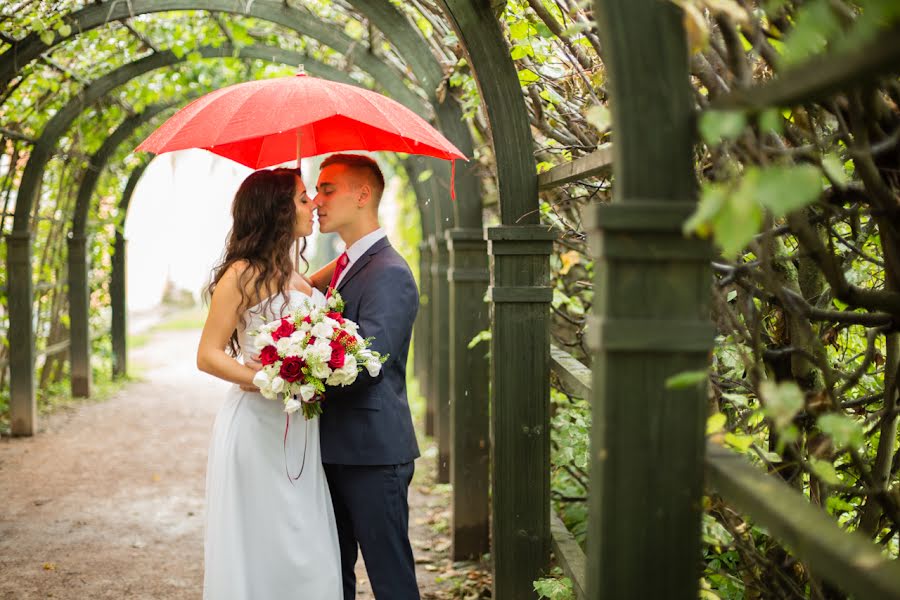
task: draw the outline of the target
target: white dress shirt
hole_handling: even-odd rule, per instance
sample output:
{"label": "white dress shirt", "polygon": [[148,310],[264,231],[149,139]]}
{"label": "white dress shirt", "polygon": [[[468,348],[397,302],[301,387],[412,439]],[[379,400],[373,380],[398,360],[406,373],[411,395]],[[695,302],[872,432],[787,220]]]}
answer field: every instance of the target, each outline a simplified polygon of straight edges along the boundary
{"label": "white dress shirt", "polygon": [[364,236],[355,242],[349,247],[345,251],[348,256],[349,261],[335,284],[335,289],[337,289],[355,262],[360,258],[378,241],[386,236],[385,231],[380,227]]}

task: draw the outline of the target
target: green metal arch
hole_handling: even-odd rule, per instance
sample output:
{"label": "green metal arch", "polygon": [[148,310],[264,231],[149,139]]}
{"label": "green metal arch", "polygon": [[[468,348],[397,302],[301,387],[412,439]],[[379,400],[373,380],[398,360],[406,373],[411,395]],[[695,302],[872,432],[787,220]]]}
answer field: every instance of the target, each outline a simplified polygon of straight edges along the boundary
{"label": "green metal arch", "polygon": [[[25,232],[30,229],[30,212],[40,191],[43,173],[58,139],[72,124],[84,107],[91,104],[117,87],[144,73],[181,62],[188,59],[178,57],[170,51],[153,54],[118,68],[93,82],[85,88],[80,96],[72,100],[49,121],[34,147],[24,170],[14,218],[13,231]],[[311,62],[305,55],[280,49],[260,46],[237,50],[225,46],[217,48],[205,47],[197,50],[204,58],[240,56],[269,60],[273,57],[290,65],[290,59],[304,59],[311,72],[317,71],[339,79],[349,79],[337,70],[317,62]],[[420,101],[414,109],[420,114],[425,104]]]}
{"label": "green metal arch", "polygon": [[147,106],[142,112],[130,116],[124,120],[110,136],[105,139],[101,147],[90,157],[88,166],[79,186],[72,222],[72,235],[77,238],[85,234],[90,202],[100,176],[107,163],[121,144],[139,127],[159,114],[175,105],[174,101]]}
{"label": "green metal arch", "polygon": [[126,254],[127,244],[124,234],[124,226],[132,196],[137,184],[151,161],[150,157],[146,156],[141,161],[131,172],[119,202],[119,214],[120,218],[117,224],[113,246],[112,268],[110,276],[111,326],[111,336],[113,355],[113,375],[117,378],[127,375],[127,325],[126,302]]}
{"label": "green metal arch", "polygon": [[[330,28],[312,15],[302,12],[276,0],[257,0],[242,7],[229,0],[131,0],[126,3],[115,1],[92,5],[63,18],[77,34],[110,22],[148,13],[178,10],[204,10],[248,15],[275,23],[316,38],[345,55],[347,59],[371,74],[393,97],[412,108],[420,97],[403,84],[400,73],[361,49],[355,40]],[[474,155],[471,134],[463,120],[461,109],[455,100],[436,102],[436,89],[443,76],[442,68],[431,53],[421,51],[421,36],[396,7],[382,0],[349,0],[378,27],[408,60],[414,75],[421,80],[427,96],[434,108],[438,124],[450,140],[468,156]],[[481,198],[482,192],[476,163],[460,164],[457,180],[458,195],[465,201],[451,204],[449,198],[442,198],[446,212],[454,214],[457,226],[481,228]],[[6,85],[21,67],[38,57],[42,52],[68,38],[57,37],[48,46],[34,32],[14,44],[0,59],[0,85]]]}
{"label": "green metal arch", "polygon": [[473,70],[484,102],[493,140],[494,153],[496,157],[501,218],[503,225],[525,225],[539,223],[537,181],[533,151],[534,144],[527,112],[517,73],[489,2],[474,2],[467,0],[441,0],[440,4],[459,37]]}
{"label": "green metal arch", "polygon": [[[404,85],[399,88],[391,89],[386,83],[402,79],[402,74],[376,58],[349,37],[329,27],[311,14],[291,8],[281,1],[271,0],[259,0],[243,3],[232,0],[129,0],[128,2],[114,1],[91,5],[63,18],[72,29],[71,37],[111,22],[125,19],[144,14],[183,10],[202,10],[246,15],[269,21],[316,39],[345,55],[349,61],[368,72],[399,101],[411,106],[418,96]],[[5,87],[22,67],[38,57],[43,52],[69,38],[57,36],[49,45],[44,43],[36,33],[30,33],[0,57],[0,87]]]}
{"label": "green metal arch", "polygon": [[121,144],[131,136],[138,127],[175,105],[174,101],[148,106],[143,112],[125,118],[110,136],[105,139],[101,147],[90,157],[88,167],[79,187],[72,228],[69,238],[68,267],[68,290],[70,325],[70,379],[73,397],[86,397],[90,395],[91,381],[89,315],[90,297],[89,281],[90,255],[87,249],[86,223],[90,200],[102,170]]}
{"label": "green metal arch", "polygon": [[[437,90],[444,78],[444,71],[431,52],[423,52],[421,48],[422,38],[406,17],[392,4],[383,0],[351,0],[352,4],[369,17],[370,21],[389,38],[392,44],[407,61],[435,109],[436,121],[443,132],[466,156],[473,157],[474,151],[471,133],[465,123],[460,105],[448,95],[444,102],[437,100]],[[455,227],[480,228],[482,224],[482,192],[480,178],[476,172],[478,165],[474,160],[466,164],[457,163],[456,191],[460,201],[447,207],[454,215]]]}

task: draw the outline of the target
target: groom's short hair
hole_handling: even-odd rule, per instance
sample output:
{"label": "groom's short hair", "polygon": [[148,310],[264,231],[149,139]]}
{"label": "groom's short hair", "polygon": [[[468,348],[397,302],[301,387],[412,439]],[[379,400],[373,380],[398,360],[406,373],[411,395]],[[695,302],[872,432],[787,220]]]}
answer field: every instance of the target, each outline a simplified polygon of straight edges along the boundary
{"label": "groom's short hair", "polygon": [[381,199],[385,186],[385,182],[383,174],[376,161],[369,157],[362,155],[338,153],[327,157],[321,164],[320,170],[334,164],[343,165],[354,172],[365,176],[372,188],[377,206]]}

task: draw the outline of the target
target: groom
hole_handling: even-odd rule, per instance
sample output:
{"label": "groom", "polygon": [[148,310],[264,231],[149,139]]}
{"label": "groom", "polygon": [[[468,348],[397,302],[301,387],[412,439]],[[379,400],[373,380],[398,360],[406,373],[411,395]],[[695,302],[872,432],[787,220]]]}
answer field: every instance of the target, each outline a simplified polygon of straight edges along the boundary
{"label": "groom", "polygon": [[412,329],[418,307],[418,291],[408,264],[392,247],[378,221],[378,207],[384,188],[384,178],[375,161],[362,155],[335,154],[323,160],[318,180],[316,200],[320,230],[324,233],[337,232],[346,245],[346,250],[338,259],[331,283],[345,301],[344,316],[358,323],[362,337],[375,337],[371,348],[389,357],[378,376],[372,379],[364,370],[351,386],[329,388],[320,424],[322,457],[335,511],[341,554],[344,600],[356,598],[355,566],[360,548],[375,596],[379,600],[407,600],[419,598],[412,551],[408,537],[408,489],[414,473],[414,460],[419,454],[406,393],[406,364]]}

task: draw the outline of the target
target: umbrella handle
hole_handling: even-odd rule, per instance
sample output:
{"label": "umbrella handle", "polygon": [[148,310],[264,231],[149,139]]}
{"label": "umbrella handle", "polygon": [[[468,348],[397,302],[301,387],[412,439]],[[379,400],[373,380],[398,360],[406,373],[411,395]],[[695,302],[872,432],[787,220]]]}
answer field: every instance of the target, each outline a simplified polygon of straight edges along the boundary
{"label": "umbrella handle", "polygon": [[301,131],[298,127],[296,134],[296,167],[299,172],[301,165]]}

